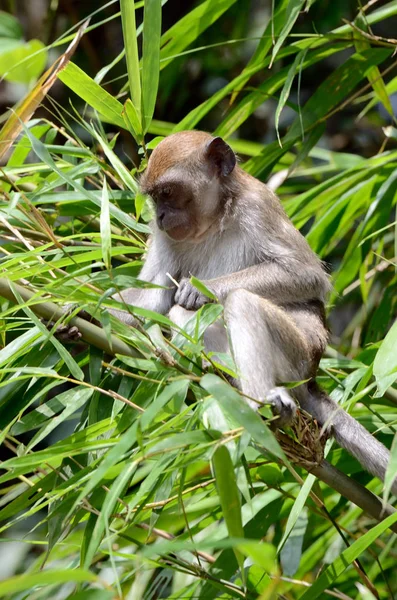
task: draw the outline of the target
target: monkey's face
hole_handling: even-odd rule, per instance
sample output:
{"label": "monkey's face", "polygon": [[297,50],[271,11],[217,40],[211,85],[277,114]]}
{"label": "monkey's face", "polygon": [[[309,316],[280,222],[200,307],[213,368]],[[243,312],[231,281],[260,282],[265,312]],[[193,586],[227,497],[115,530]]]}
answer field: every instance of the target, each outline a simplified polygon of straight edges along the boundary
{"label": "monkey's face", "polygon": [[194,192],[186,182],[171,179],[167,178],[164,182],[159,181],[157,185],[149,192],[155,206],[156,216],[156,222],[159,229],[163,231],[172,239],[176,241],[181,241],[194,238],[197,228],[196,203],[195,201]]}
{"label": "monkey's face", "polygon": [[147,170],[141,180],[141,190],[152,198],[155,205],[157,227],[177,242],[188,240],[196,243],[202,241],[208,232],[215,230],[223,211],[222,200],[222,189],[233,170],[237,160],[230,147],[220,138],[215,138],[202,132],[182,132],[169,136],[157,146],[150,157]]}

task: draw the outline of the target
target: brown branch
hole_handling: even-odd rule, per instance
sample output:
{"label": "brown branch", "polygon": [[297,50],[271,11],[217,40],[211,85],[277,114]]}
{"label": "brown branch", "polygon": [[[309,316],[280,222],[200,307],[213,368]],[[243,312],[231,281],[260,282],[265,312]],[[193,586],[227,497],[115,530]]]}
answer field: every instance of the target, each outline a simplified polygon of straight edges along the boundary
{"label": "brown branch", "polygon": [[[397,512],[390,504],[382,502],[380,498],[359,483],[342,472],[325,460],[320,463],[309,471],[330,487],[335,490],[371,516],[380,521]],[[397,534],[397,524],[395,523],[389,528]]]}
{"label": "brown branch", "polygon": [[[141,353],[124,342],[112,334],[108,340],[103,329],[75,315],[70,321],[70,326],[76,326],[81,334],[82,340],[100,349],[113,356],[119,354],[135,358],[142,358]],[[65,317],[65,313],[63,309],[55,303],[48,301],[42,301],[38,300],[37,303],[32,303],[29,307],[36,315],[48,321],[57,321]],[[0,296],[4,297],[12,302],[19,302],[13,291],[7,278],[0,278]],[[29,302],[34,301],[35,293],[18,284],[13,282],[13,286],[24,302]]]}

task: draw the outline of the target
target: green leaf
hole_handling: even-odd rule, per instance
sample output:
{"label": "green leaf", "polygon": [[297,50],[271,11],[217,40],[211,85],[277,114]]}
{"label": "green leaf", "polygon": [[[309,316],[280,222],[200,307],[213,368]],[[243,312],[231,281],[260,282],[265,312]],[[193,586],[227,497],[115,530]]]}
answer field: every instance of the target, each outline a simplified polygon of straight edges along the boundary
{"label": "green leaf", "polygon": [[[302,131],[306,133],[325,119],[328,113],[347,96],[348,96],[365,76],[369,68],[382,62],[389,57],[391,51],[381,48],[370,48],[372,50],[354,54],[341,65],[317,88],[294,121],[283,139],[283,149],[279,148],[278,142],[273,142],[266,146],[260,155],[251,159],[245,163],[245,169],[254,176],[270,171],[273,166],[280,158],[288,150],[302,137]],[[234,123],[238,127],[238,120]]]}
{"label": "green leaf", "polygon": [[277,562],[275,549],[273,545],[269,543],[260,542],[258,541],[248,540],[245,542],[237,544],[237,548],[245,555],[251,558],[254,564],[259,566],[268,573],[277,572]]}
{"label": "green leaf", "polygon": [[103,182],[101,204],[100,225],[101,241],[102,255],[105,266],[109,271],[111,268],[111,230],[109,206],[109,197],[106,180],[105,176]]}
{"label": "green leaf", "polygon": [[120,495],[122,495],[132,476],[138,465],[131,461],[116,479],[106,494],[105,499],[102,505],[100,514],[97,518],[93,531],[91,532],[87,549],[85,556],[82,556],[82,561],[86,569],[89,568],[93,558],[102,540],[103,534],[109,525],[109,520],[113,511],[119,500]]}
{"label": "green leaf", "polygon": [[40,340],[44,338],[43,333],[39,327],[32,327],[22,334],[17,337],[4,347],[0,351],[0,365],[6,364],[10,360],[18,358],[19,354],[23,354],[26,348],[29,348]]}
{"label": "green leaf", "polygon": [[124,129],[127,129],[122,115],[123,105],[110,94],[107,92],[74,63],[70,61],[65,68],[59,72],[58,77],[61,81],[99,113],[108,121]]}
{"label": "green leaf", "polygon": [[[98,196],[82,186],[78,181],[72,178],[65,172],[58,168],[44,144],[39,140],[23,125],[23,129],[31,141],[33,150],[41,160],[42,160],[66,182],[73,188],[78,191],[84,196],[100,208],[101,206],[101,200]],[[111,215],[121,222],[122,224],[130,227],[138,231],[147,231],[147,227],[138,223],[128,215],[112,204],[109,209]]]}
{"label": "green leaf", "polygon": [[140,121],[141,121],[141,89],[140,68],[138,50],[135,11],[134,0],[120,0],[121,16],[124,43],[126,54],[127,69],[131,100],[135,108]]}
{"label": "green leaf", "polygon": [[209,27],[218,20],[220,16],[234,4],[237,0],[205,0],[181,19],[166,32],[161,36],[161,51],[160,56],[162,70],[172,61],[174,56],[177,55],[193,42]]}
{"label": "green leaf", "polygon": [[7,12],[0,11],[0,38],[8,38],[21,39],[23,36],[23,31],[21,26],[18,20],[12,15]]}
{"label": "green leaf", "polygon": [[297,19],[300,13],[303,9],[306,2],[306,0],[290,0],[286,13],[287,15],[287,19],[281,32],[273,48],[271,61],[270,66],[271,67],[280,49],[291,30]]}
{"label": "green leaf", "polygon": [[375,397],[382,397],[386,391],[397,379],[397,354],[396,350],[397,346],[397,320],[388,332],[379,349],[374,360],[373,371],[377,384],[377,389]]}
{"label": "green leaf", "polygon": [[161,0],[145,0],[144,9],[143,36],[142,65],[142,103],[143,125],[144,134],[148,131],[153,115],[155,107],[159,82],[160,62],[161,12],[162,14]]}
{"label": "green leaf", "polygon": [[298,569],[302,553],[303,543],[308,523],[308,512],[306,508],[303,507],[280,553],[280,560],[283,570],[283,574],[289,577],[293,577]]}
{"label": "green leaf", "polygon": [[340,575],[374,542],[379,538],[381,534],[385,531],[392,525],[397,522],[397,512],[385,519],[366,533],[362,535],[348,548],[342,552],[340,556],[329,565],[305,593],[301,596],[301,600],[315,600],[319,598],[326,588],[331,587]]}
{"label": "green leaf", "polygon": [[109,590],[90,589],[75,593],[69,596],[67,600],[113,600],[115,596],[113,591]]}
{"label": "green leaf", "polygon": [[[80,381],[84,380],[84,374],[77,363],[72,356],[61,342],[48,332],[45,325],[40,320],[30,308],[25,305],[22,307],[24,311],[35,325],[41,330],[43,334],[47,336],[58,352],[60,356],[64,361],[73,377]],[[17,299],[19,304],[23,305],[24,303],[20,295],[11,281],[10,284],[15,296]]]}
{"label": "green leaf", "polygon": [[240,75],[240,79],[238,87],[232,94],[230,102],[232,105],[239,91],[244,88],[245,84],[249,81],[251,75],[249,70],[258,65],[263,66],[265,58],[272,47],[275,39],[279,34],[284,26],[286,18],[286,10],[290,0],[279,0],[276,6],[273,7],[273,14],[271,14],[262,36],[253,55],[245,67]]}
{"label": "green leaf", "polygon": [[34,573],[19,575],[10,578],[4,581],[0,582],[0,594],[4,596],[10,594],[15,594],[32,588],[36,586],[43,586],[58,585],[69,582],[94,582],[98,581],[97,577],[92,573],[87,570],[75,568],[74,569],[56,570],[44,570],[38,573]]}
{"label": "green leaf", "polygon": [[71,415],[80,409],[89,399],[92,395],[94,390],[86,387],[77,386],[71,390],[58,395],[52,400],[60,403],[64,408],[60,414],[51,418],[33,437],[29,443],[26,449],[31,450]]}
{"label": "green leaf", "polygon": [[288,539],[296,524],[298,520],[300,515],[304,509],[305,504],[313,486],[316,480],[315,475],[309,474],[306,478],[302,486],[290,512],[288,518],[284,533],[281,540],[278,545],[277,551],[280,553]]}
{"label": "green leaf", "polygon": [[384,483],[384,500],[386,503],[392,486],[396,478],[397,472],[397,434],[395,434],[393,440],[390,452],[390,456],[388,465],[386,471]]}
{"label": "green leaf", "polygon": [[143,131],[140,114],[137,112],[136,108],[131,99],[127,99],[127,101],[125,102],[122,114],[125,124],[126,128],[131,131],[132,134],[138,144],[141,144],[143,140]]}
{"label": "green leaf", "polygon": [[190,279],[191,284],[196,288],[204,295],[210,299],[216,302],[218,301],[217,298],[214,293],[209,290],[205,284],[195,277],[192,276]]}
{"label": "green leaf", "polygon": [[179,399],[183,402],[186,396],[189,385],[189,380],[181,380],[173,382],[166,387],[145,410],[140,419],[141,427],[143,431],[150,426],[156,421],[156,417],[167,403],[171,400]]}
{"label": "green leaf", "polygon": [[[212,458],[216,481],[217,490],[219,494],[222,511],[230,537],[240,538],[244,538],[244,534],[241,513],[240,493],[237,484],[233,464],[228,450],[225,445],[221,445],[215,451]],[[244,558],[236,548],[233,548],[242,575],[243,574]]]}
{"label": "green leaf", "polygon": [[[92,134],[98,141],[101,145],[105,154],[109,161],[128,190],[132,191],[135,195],[138,193],[138,183],[117,155],[112,149],[106,139],[99,134],[94,128],[90,128],[90,131]],[[112,197],[114,197],[114,190],[112,190]],[[136,218],[139,218],[138,214]]]}
{"label": "green leaf", "polygon": [[[225,118],[221,124],[216,130],[216,134],[227,138],[231,136],[263,102],[265,97],[272,96],[281,88],[288,74],[289,67],[285,67],[277,70],[253,91],[245,95],[244,97]],[[315,49],[307,55],[302,65],[302,69],[305,69],[328,57],[342,50],[348,46],[347,42],[339,42],[328,48],[319,48]],[[197,123],[197,117],[202,118],[213,105],[214,98],[218,103],[224,94],[235,88],[239,83],[242,76],[241,74],[229,84],[220,90],[198,108],[188,114],[187,118],[195,118]],[[253,65],[252,70],[255,72],[265,67],[269,61],[267,57],[262,64]],[[280,151],[279,145],[276,141],[276,147]],[[286,152],[281,151],[280,157]],[[293,50],[298,52],[298,46]],[[290,47],[289,55],[290,54],[293,47]],[[284,150],[289,150],[287,146]]]}
{"label": "green leaf", "polygon": [[144,195],[138,191],[136,194],[135,199],[135,213],[137,220],[141,217],[142,212],[144,211],[147,199],[145,195]]}
{"label": "green leaf", "polygon": [[75,502],[74,506],[76,506],[100,483],[107,471],[117,463],[126,451],[127,452],[136,442],[137,422],[134,423],[116,442],[110,445],[114,445],[104,457],[100,464],[96,469],[92,476],[81,491]]}
{"label": "green leaf", "polygon": [[[369,69],[366,75],[368,80],[371,84],[376,95],[387,111],[392,117],[394,116],[393,109],[389,97],[387,89],[378,67],[374,66]],[[355,45],[357,52],[371,49],[371,46],[368,40],[362,35],[361,39],[355,41]],[[368,32],[367,24],[363,14],[359,12],[355,20],[357,27],[363,31]],[[355,38],[361,34],[354,28],[353,33]]]}
{"label": "green leaf", "polygon": [[39,40],[34,39],[11,49],[5,52],[0,52],[0,75],[5,79],[12,82],[28,84],[39,77],[45,67],[47,59],[47,53],[44,44]]}
{"label": "green leaf", "polygon": [[297,54],[287,74],[284,85],[280,94],[280,98],[278,104],[275,115],[275,125],[277,136],[280,146],[282,146],[279,133],[279,127],[278,129],[280,115],[288,99],[293,81],[297,71],[300,66],[301,68],[305,57],[307,50],[303,50]]}
{"label": "green leaf", "polygon": [[206,374],[201,380],[200,385],[218,400],[223,410],[231,416],[238,424],[246,429],[257,443],[278,458],[285,460],[284,454],[275,438],[266,425],[263,420],[244,400],[236,390],[216,376],[212,374]]}

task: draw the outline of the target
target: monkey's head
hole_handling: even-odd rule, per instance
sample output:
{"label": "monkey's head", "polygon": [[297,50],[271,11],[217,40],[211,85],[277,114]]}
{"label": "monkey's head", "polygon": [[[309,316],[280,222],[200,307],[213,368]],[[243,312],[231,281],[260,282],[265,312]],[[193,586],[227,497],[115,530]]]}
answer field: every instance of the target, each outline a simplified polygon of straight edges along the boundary
{"label": "monkey's head", "polygon": [[222,215],[224,195],[223,191],[236,165],[236,157],[233,151],[221,138],[197,131],[186,131],[174,134],[161,141],[152,153],[145,173],[141,180],[141,190],[152,198],[155,205],[157,226],[175,241],[201,241]]}

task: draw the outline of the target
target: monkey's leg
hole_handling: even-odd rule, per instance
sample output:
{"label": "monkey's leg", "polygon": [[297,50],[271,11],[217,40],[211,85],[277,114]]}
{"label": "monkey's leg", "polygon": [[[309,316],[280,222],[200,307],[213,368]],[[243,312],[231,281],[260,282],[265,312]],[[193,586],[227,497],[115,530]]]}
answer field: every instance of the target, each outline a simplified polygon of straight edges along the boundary
{"label": "monkey's leg", "polygon": [[[204,334],[204,344],[207,352],[215,352],[230,353],[226,329],[222,320],[218,320],[207,328]],[[186,309],[178,305],[174,305],[171,309],[168,316],[175,324],[182,328],[184,327],[188,320],[189,320],[195,315],[196,311]],[[175,337],[176,332],[174,334]]]}
{"label": "monkey's leg", "polygon": [[[285,381],[298,381],[309,378],[312,370],[310,349],[306,338],[286,311],[271,302],[243,289],[231,291],[225,302],[225,316],[234,358],[239,372],[242,392],[256,399],[272,404],[275,412],[280,415],[280,424],[285,424],[293,419],[296,409],[296,404],[289,392],[278,384]],[[257,403],[249,401],[254,408],[258,407]]]}

